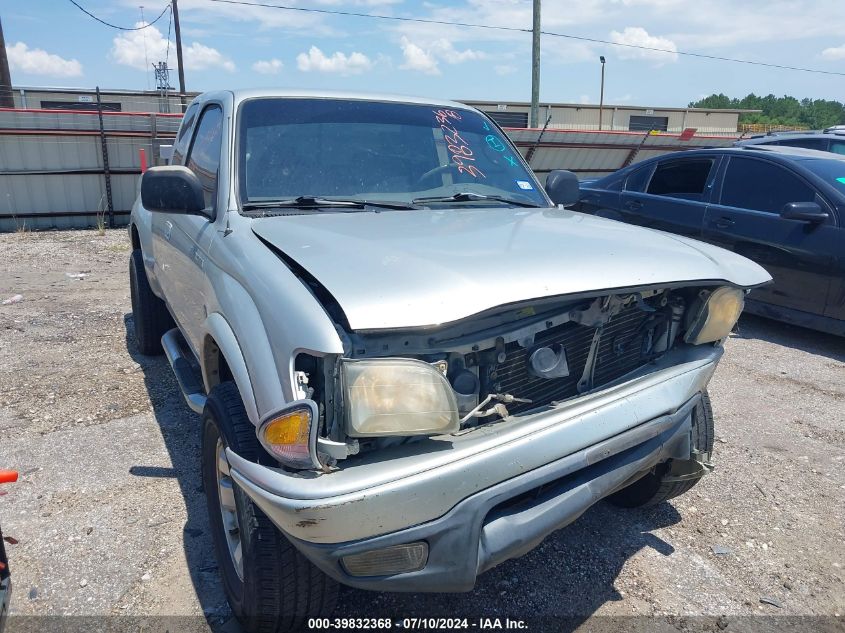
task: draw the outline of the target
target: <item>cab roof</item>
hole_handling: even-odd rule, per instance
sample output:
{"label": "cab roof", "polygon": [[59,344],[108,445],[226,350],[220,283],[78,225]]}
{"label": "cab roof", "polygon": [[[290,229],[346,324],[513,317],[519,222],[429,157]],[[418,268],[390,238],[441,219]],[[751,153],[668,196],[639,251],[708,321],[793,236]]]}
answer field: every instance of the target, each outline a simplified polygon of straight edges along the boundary
{"label": "cab roof", "polygon": [[196,100],[202,102],[210,99],[233,98],[235,107],[245,100],[260,98],[332,99],[386,102],[420,105],[428,105],[440,108],[455,108],[476,110],[474,107],[454,101],[415,96],[350,91],[319,90],[304,88],[261,88],[259,89],[243,89],[224,91],[205,92],[197,96]]}

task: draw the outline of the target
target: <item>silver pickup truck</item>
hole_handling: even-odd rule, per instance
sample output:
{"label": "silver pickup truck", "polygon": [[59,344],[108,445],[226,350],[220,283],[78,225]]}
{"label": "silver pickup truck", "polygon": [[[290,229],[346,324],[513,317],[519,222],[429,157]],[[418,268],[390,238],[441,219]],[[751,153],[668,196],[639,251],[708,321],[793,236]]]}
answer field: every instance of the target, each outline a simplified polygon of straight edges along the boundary
{"label": "silver pickup truck", "polygon": [[289,629],[332,610],[338,582],[367,590],[456,592],[472,590],[479,574],[508,559],[521,556],[603,498],[630,507],[660,502],[687,491],[712,467],[713,419],[706,389],[749,289],[771,280],[759,265],[711,245],[565,210],[579,195],[574,174],[555,170],[542,187],[502,130],[483,113],[458,103],[390,96],[292,91],[220,92],[202,94],[188,107],[173,149],[172,164],[147,170],[131,218],[130,279],[135,335],[142,354],[166,353],[189,406],[202,416],[202,474],[221,575],[232,609],[248,631]]}

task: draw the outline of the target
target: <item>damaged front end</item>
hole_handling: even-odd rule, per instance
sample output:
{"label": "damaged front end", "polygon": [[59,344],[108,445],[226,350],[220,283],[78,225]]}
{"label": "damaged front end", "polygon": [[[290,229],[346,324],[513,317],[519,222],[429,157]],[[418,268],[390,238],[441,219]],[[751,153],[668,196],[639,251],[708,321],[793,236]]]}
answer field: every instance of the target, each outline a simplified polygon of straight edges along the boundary
{"label": "damaged front end", "polygon": [[[291,411],[309,411],[307,430],[299,414],[295,432],[276,434],[283,441],[300,442],[299,461],[279,459],[285,466],[330,471],[340,460],[436,436],[462,434],[506,420],[513,421],[617,384],[679,347],[718,342],[727,336],[741,312],[745,291],[727,286],[643,288],[594,296],[542,299],[502,308],[432,329],[352,331],[336,326],[344,345],[344,356],[297,355],[294,372],[300,402],[291,404]],[[709,455],[676,472],[678,477],[693,476],[708,466]],[[282,455],[265,433],[272,419],[259,427],[259,438],[272,455]]]}

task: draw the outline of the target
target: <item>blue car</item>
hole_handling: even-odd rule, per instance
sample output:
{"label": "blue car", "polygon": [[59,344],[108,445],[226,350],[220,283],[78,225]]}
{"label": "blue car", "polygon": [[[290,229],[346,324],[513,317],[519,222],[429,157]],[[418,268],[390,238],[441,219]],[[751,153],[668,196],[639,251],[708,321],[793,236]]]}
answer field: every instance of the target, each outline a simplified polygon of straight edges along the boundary
{"label": "blue car", "polygon": [[845,337],[845,156],[794,147],[754,146],[676,152],[640,162],[599,179],[582,183],[580,200],[573,208],[579,211],[702,240],[734,251],[762,265],[772,276],[775,283],[753,290],[745,307],[749,312]]}

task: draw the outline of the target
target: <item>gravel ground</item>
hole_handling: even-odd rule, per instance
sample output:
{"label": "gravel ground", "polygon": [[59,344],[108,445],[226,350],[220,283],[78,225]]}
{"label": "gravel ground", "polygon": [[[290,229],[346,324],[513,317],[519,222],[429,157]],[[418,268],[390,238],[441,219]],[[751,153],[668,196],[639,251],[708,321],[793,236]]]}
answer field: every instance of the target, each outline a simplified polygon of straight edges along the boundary
{"label": "gravel ground", "polygon": [[[4,534],[19,542],[7,545],[15,586],[13,615],[188,615],[180,629],[237,631],[223,596],[211,547],[198,470],[198,418],[182,402],[165,359],[141,357],[134,348],[127,277],[128,241],[124,230],[0,234],[0,300],[20,294],[23,300],[0,307],[0,466],[19,469],[21,481],[2,490],[0,513]],[[710,388],[717,419],[716,471],[686,496],[649,510],[619,510],[601,502],[574,524],[553,534],[535,551],[483,574],[473,593],[450,595],[373,594],[343,588],[336,616],[457,616],[569,618],[564,628],[595,631],[600,616],[645,615],[648,630],[742,630],[742,624],[767,622],[778,631],[786,621],[761,616],[828,616],[805,621],[804,629],[844,630],[845,597],[845,340],[748,316],[742,319]],[[10,633],[24,629],[24,619],[11,620]]]}

